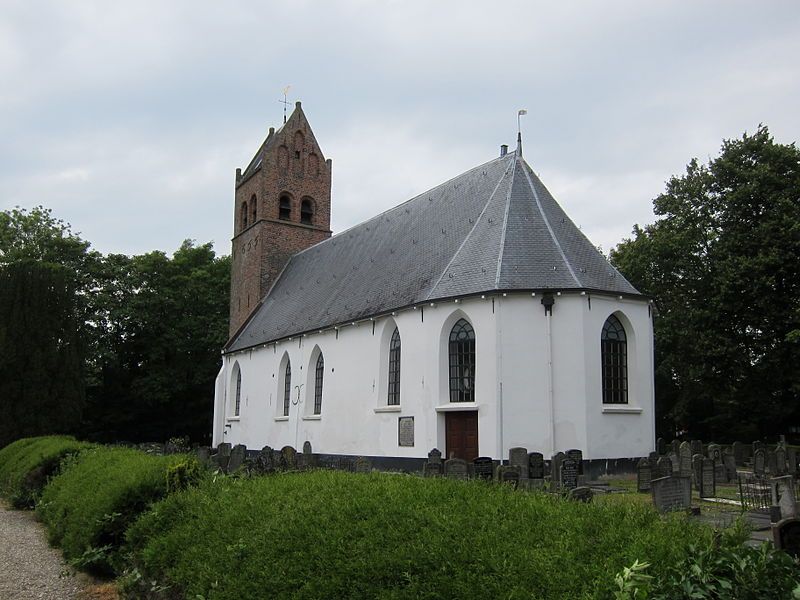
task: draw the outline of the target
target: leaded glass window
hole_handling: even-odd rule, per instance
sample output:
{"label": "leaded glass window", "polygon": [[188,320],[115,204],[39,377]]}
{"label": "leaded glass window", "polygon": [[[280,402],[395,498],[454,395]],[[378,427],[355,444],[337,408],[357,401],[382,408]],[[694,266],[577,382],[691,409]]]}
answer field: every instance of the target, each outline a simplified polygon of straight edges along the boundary
{"label": "leaded glass window", "polygon": [[241,372],[237,364],[236,382],[235,397],[235,401],[234,416],[240,416],[241,397],[241,393],[242,379]]}
{"label": "leaded glass window", "polygon": [[324,362],[323,356],[320,352],[316,363],[315,380],[314,413],[313,414],[317,415],[321,414],[321,409],[323,388]]}
{"label": "leaded glass window", "polygon": [[398,328],[395,328],[390,341],[389,350],[388,393],[387,405],[400,405],[400,370],[401,348],[401,342]]}
{"label": "leaded glass window", "polygon": [[602,330],[601,341],[602,381],[603,404],[628,404],[627,351],[627,340],[624,327],[617,317],[611,315],[606,321]]}
{"label": "leaded glass window", "polygon": [[475,333],[470,323],[461,318],[455,325],[451,331],[449,339],[449,360],[450,402],[475,402],[475,397],[474,389],[475,381]]}
{"label": "leaded glass window", "polygon": [[290,407],[291,383],[291,364],[289,360],[287,360],[284,377],[284,388],[283,411],[283,416],[288,416]]}

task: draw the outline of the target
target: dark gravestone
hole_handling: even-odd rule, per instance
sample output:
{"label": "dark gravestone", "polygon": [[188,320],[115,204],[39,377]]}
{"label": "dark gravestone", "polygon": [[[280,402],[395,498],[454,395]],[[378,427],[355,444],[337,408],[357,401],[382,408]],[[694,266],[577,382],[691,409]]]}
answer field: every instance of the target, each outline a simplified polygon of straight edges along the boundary
{"label": "dark gravestone", "polygon": [[763,448],[758,448],[754,450],[753,459],[753,471],[755,475],[762,476],[765,474],[766,464],[766,459],[765,452]]}
{"label": "dark gravestone", "polygon": [[704,459],[703,455],[699,454],[694,454],[692,458],[693,480],[694,488],[698,491],[700,491],[702,476],[702,462]]}
{"label": "dark gravestone", "polygon": [[489,481],[493,480],[494,474],[494,465],[492,457],[478,457],[473,460],[473,472],[475,477],[482,480]]}
{"label": "dark gravestone", "polygon": [[252,470],[258,474],[266,474],[274,471],[276,467],[274,462],[275,454],[274,450],[269,446],[264,446],[252,462]]}
{"label": "dark gravestone", "polygon": [[444,461],[444,472],[446,477],[457,479],[468,479],[468,465],[466,460],[455,458]]}
{"label": "dark gravestone", "polygon": [[650,461],[651,466],[655,466],[657,463],[659,456],[658,452],[653,451],[655,452],[650,452],[648,456],[648,460]]}
{"label": "dark gravestone", "polygon": [[434,448],[428,454],[428,459],[423,468],[423,476],[428,477],[432,477],[441,476],[443,473],[443,466],[441,458],[442,454],[438,449]]}
{"label": "dark gravestone", "polygon": [[702,464],[699,489],[699,495],[703,498],[710,498],[716,496],[716,482],[714,464],[710,458],[705,458],[701,460]]}
{"label": "dark gravestone", "polygon": [[670,451],[671,453],[676,455],[679,453],[680,441],[676,439],[672,439]]}
{"label": "dark gravestone", "polygon": [[428,463],[439,463],[443,462],[441,461],[442,453],[437,448],[433,448],[428,454]]}
{"label": "dark gravestone", "polygon": [[652,471],[650,461],[645,458],[639,460],[637,467],[637,492],[650,492],[650,484],[652,476]]}
{"label": "dark gravestone", "polygon": [[510,465],[499,465],[497,469],[497,481],[502,484],[511,485],[515,490],[519,485],[520,477],[519,468],[518,466]]}
{"label": "dark gravestone", "polygon": [[519,447],[514,447],[509,450],[509,465],[519,467],[521,479],[527,479],[528,471],[528,453],[527,448]]}
{"label": "dark gravestone", "polygon": [[560,483],[562,488],[568,490],[576,488],[578,485],[579,469],[580,465],[575,459],[568,457],[562,461],[560,472]]}
{"label": "dark gravestone", "polygon": [[232,473],[238,470],[244,462],[246,455],[246,446],[239,444],[232,448],[229,462],[226,473]]}
{"label": "dark gravestone", "polygon": [[673,468],[671,458],[664,456],[660,456],[657,462],[655,472],[653,475],[653,479],[666,477],[671,476],[673,472]]}
{"label": "dark gravestone", "polygon": [[529,465],[528,470],[529,478],[534,479],[544,479],[544,461],[543,454],[538,452],[531,452],[528,456],[528,461]]}
{"label": "dark gravestone", "polygon": [[691,505],[691,488],[690,479],[686,477],[673,476],[655,479],[651,482],[651,491],[654,504],[657,510],[662,513],[677,510],[687,510]]}
{"label": "dark gravestone", "polygon": [[692,455],[697,454],[703,454],[703,448],[702,441],[695,439],[696,440],[691,440],[690,444],[692,453]]}
{"label": "dark gravestone", "polygon": [[296,450],[291,446],[284,446],[280,451],[282,458],[282,462],[285,469],[291,470],[295,470],[297,467]]}
{"label": "dark gravestone", "polygon": [[737,480],[737,469],[735,457],[732,451],[726,451],[723,455],[723,462],[725,469],[728,484]]}
{"label": "dark gravestone", "polygon": [[313,453],[312,450],[312,446],[310,442],[311,441],[306,440],[303,445],[302,452],[304,454],[305,454],[309,455]]}
{"label": "dark gravestone", "polygon": [[583,455],[581,449],[570,449],[565,453],[568,458],[575,460],[578,465],[579,473],[581,476],[583,473]]}
{"label": "dark gravestone", "polygon": [[726,469],[723,463],[721,462],[715,462],[714,466],[714,470],[716,483],[720,484],[724,484],[728,482],[728,478]]}
{"label": "dark gravestone", "polygon": [[691,476],[692,470],[692,456],[691,445],[685,441],[681,443],[679,450],[679,467],[678,471],[681,476]]}
{"label": "dark gravestone", "polygon": [[220,443],[217,449],[217,453],[215,456],[215,461],[217,465],[223,472],[227,472],[228,466],[230,460],[231,454],[231,443]]}
{"label": "dark gravestone", "polygon": [[593,497],[593,493],[591,488],[587,486],[580,486],[569,490],[568,494],[566,498],[586,503],[590,503]]}
{"label": "dark gravestone", "polygon": [[766,454],[767,471],[773,476],[775,476],[778,474],[777,463],[777,457],[775,451],[768,450]]}
{"label": "dark gravestone", "polygon": [[210,464],[211,451],[210,447],[205,446],[201,446],[196,449],[196,456],[199,464],[206,466]]}
{"label": "dark gravestone", "polygon": [[764,445],[763,442],[759,441],[753,441],[751,447],[752,445],[752,451],[754,455],[756,451],[760,449],[764,449]]}
{"label": "dark gravestone", "polygon": [[665,446],[666,448],[665,440],[662,438],[658,438],[656,441],[656,452],[657,452],[659,456],[664,454],[665,452]]}
{"label": "dark gravestone", "polygon": [[356,458],[354,464],[354,468],[355,472],[360,473],[367,473],[371,472],[372,468],[371,462],[366,457],[360,456]]}
{"label": "dark gravestone", "polygon": [[796,518],[782,519],[772,527],[773,535],[773,539],[775,547],[785,552],[796,559],[800,557],[800,519]]}
{"label": "dark gravestone", "polygon": [[557,491],[560,485],[560,472],[562,463],[565,458],[565,454],[563,452],[559,452],[551,458],[550,467],[551,487],[551,491]]}
{"label": "dark gravestone", "polygon": [[787,474],[786,459],[786,451],[784,447],[780,446],[775,450],[776,466],[776,470],[775,474],[778,476],[782,476]]}
{"label": "dark gravestone", "polygon": [[744,446],[740,441],[735,441],[732,445],[732,449],[735,462],[736,466],[743,466],[745,461],[745,451]]}

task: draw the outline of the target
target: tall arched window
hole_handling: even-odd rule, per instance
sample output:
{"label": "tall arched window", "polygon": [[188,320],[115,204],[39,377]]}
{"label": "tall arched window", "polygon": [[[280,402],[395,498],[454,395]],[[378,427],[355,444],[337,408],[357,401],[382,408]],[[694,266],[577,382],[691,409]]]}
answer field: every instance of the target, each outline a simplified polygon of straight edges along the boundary
{"label": "tall arched window", "polygon": [[474,390],[475,378],[475,334],[473,328],[465,319],[461,319],[454,325],[449,338],[449,362],[450,402],[475,402]]}
{"label": "tall arched window", "polygon": [[627,359],[627,340],[625,330],[622,324],[616,316],[612,315],[605,322],[602,331],[601,340],[602,384],[603,403],[614,404],[626,404],[628,400]]}
{"label": "tall arched window", "polygon": [[317,415],[321,414],[322,397],[323,389],[324,361],[322,353],[320,353],[316,361],[315,380],[314,410],[313,414]]}
{"label": "tall arched window", "polygon": [[314,211],[313,206],[313,201],[309,198],[304,198],[301,203],[301,223],[306,224],[313,224],[313,215]]}
{"label": "tall arched window", "polygon": [[291,389],[291,363],[287,360],[286,366],[284,374],[284,387],[283,410],[283,416],[289,416]]}
{"label": "tall arched window", "polygon": [[255,195],[253,195],[250,200],[250,223],[253,224],[257,221],[257,199]]}
{"label": "tall arched window", "polygon": [[281,195],[279,202],[279,219],[286,220],[290,220],[291,216],[291,198],[287,195]]}
{"label": "tall arched window", "polygon": [[236,368],[235,398],[234,411],[234,416],[240,416],[241,399],[241,395],[242,379],[241,371],[237,363]]}
{"label": "tall arched window", "polygon": [[390,341],[389,349],[388,392],[387,405],[400,405],[400,369],[401,347],[401,342],[398,328],[395,328]]}

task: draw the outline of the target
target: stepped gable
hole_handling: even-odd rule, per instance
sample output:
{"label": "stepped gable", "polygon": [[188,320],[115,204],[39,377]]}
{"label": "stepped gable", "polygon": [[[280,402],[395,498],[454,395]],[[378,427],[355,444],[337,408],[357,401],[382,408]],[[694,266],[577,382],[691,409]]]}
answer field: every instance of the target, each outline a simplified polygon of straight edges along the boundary
{"label": "stepped gable", "polygon": [[226,348],[226,352],[238,350],[295,335],[390,312],[395,309],[424,302],[494,291],[585,290],[639,296],[639,292],[617,272],[573,223],[518,153],[511,153],[473,169],[363,223],[345,231],[293,256],[248,323]]}

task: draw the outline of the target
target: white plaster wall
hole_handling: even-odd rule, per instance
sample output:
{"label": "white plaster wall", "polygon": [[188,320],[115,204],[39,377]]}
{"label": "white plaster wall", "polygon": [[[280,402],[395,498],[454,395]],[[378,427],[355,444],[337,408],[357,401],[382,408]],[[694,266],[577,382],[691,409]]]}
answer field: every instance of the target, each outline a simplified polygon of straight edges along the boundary
{"label": "white plaster wall", "polygon": [[[547,321],[540,297],[521,293],[435,304],[340,328],[293,339],[226,356],[218,379],[214,423],[214,442],[245,443],[249,448],[293,446],[299,450],[307,439],[315,452],[378,456],[424,457],[433,446],[445,451],[445,412],[450,409],[479,411],[479,454],[504,459],[510,447],[519,446],[549,454],[555,451],[581,447],[587,459],[645,455],[654,445],[652,326],[645,302],[593,296],[590,310],[586,296],[564,294],[557,297],[550,320],[554,417],[550,414]],[[624,414],[604,412],[600,382],[600,330],[609,313],[620,311],[629,334],[629,366],[630,408],[641,411]],[[476,404],[449,403],[447,341],[451,327],[462,317],[470,321],[476,333]],[[387,407],[388,342],[396,325],[401,335],[401,394],[399,407]],[[325,366],[321,416],[313,416],[315,348],[323,353]],[[292,400],[289,417],[283,417],[283,372],[280,365],[285,352],[292,366]],[[415,416],[415,447],[407,448],[398,446],[398,420],[400,416]],[[242,371],[241,409],[239,418],[233,416],[232,366],[237,362]]]}

